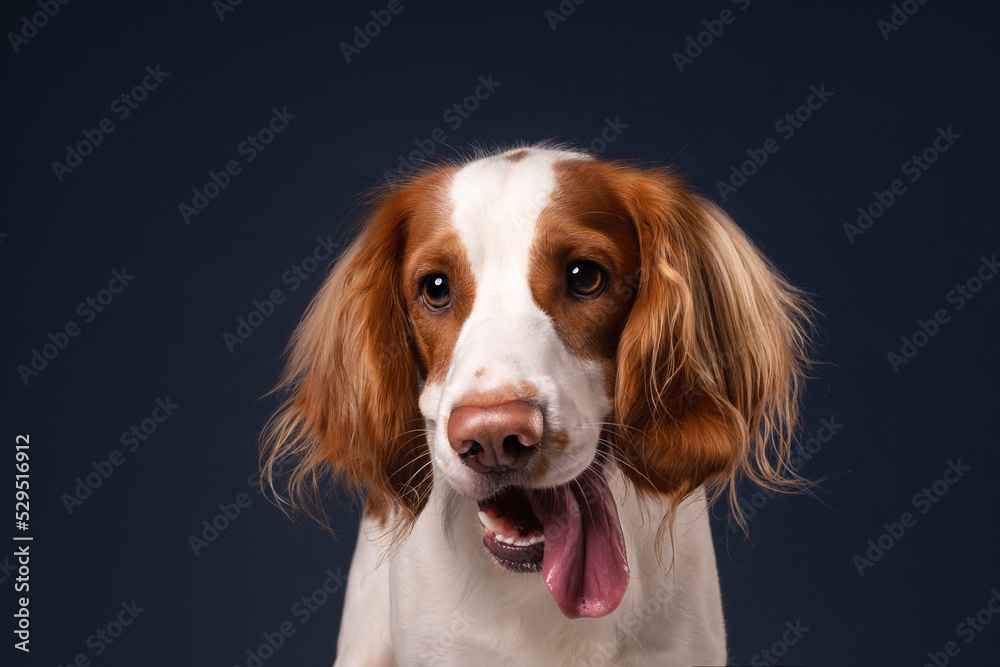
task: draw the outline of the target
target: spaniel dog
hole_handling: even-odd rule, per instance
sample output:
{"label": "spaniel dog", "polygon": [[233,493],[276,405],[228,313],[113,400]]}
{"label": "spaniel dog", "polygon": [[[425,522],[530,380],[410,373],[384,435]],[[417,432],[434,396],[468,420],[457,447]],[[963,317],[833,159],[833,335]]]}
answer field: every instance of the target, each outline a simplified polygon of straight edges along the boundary
{"label": "spaniel dog", "polygon": [[799,483],[788,463],[807,356],[808,304],[719,208],[686,190],[671,172],[597,160],[582,152],[539,144],[429,168],[379,198],[361,230],[318,292],[292,338],[282,389],[288,398],[270,424],[263,454],[264,480],[283,502],[299,504],[323,499],[333,478],[345,482],[364,497],[364,513],[349,574],[336,666],[420,665],[723,665],[727,659],[724,620],[708,513],[709,502],[725,491],[733,502],[739,478],[774,490]]}

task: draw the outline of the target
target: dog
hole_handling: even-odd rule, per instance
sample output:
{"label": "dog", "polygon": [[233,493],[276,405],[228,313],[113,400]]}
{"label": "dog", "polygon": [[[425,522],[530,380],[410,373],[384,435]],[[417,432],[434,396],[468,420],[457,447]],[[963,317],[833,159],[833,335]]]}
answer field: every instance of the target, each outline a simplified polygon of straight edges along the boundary
{"label": "dog", "polygon": [[349,576],[335,666],[382,665],[723,665],[727,658],[725,626],[708,513],[709,502],[726,492],[735,507],[737,479],[780,491],[801,483],[788,463],[807,365],[811,306],[719,208],[691,192],[671,170],[603,161],[571,148],[542,144],[478,154],[464,161],[428,167],[378,198],[360,231],[317,293],[292,337],[280,390],[287,396],[268,427],[262,458],[263,478],[282,503],[318,507],[335,478],[362,494],[364,510]]}

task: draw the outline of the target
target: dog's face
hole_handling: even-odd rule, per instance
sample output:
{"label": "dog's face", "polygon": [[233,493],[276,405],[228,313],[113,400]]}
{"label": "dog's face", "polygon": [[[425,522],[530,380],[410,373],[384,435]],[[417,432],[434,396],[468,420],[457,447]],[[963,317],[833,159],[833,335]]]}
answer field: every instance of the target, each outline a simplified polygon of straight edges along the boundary
{"label": "dog's face", "polygon": [[620,601],[628,581],[628,565],[615,503],[604,477],[608,466],[617,465],[640,492],[666,495],[675,502],[710,479],[728,479],[739,470],[768,485],[782,481],[803,360],[803,303],[724,214],[690,194],[665,173],[599,162],[579,153],[533,147],[490,156],[463,165],[435,168],[384,198],[316,298],[294,337],[285,385],[293,394],[272,427],[268,467],[293,458],[292,494],[316,488],[319,476],[333,471],[366,492],[368,513],[403,527],[417,518],[433,482],[477,504],[489,557],[509,570],[541,572],[560,609],[569,617],[607,615]]}
{"label": "dog's face", "polygon": [[597,164],[576,155],[550,151],[523,151],[476,161],[450,175],[444,196],[451,206],[427,217],[414,216],[403,254],[402,287],[424,378],[418,405],[427,423],[430,452],[436,473],[462,495],[479,501],[512,484],[534,489],[559,486],[577,478],[594,459],[602,431],[612,416],[616,352],[621,332],[632,304],[640,263],[638,237],[623,208],[596,181],[589,190],[582,185]]}

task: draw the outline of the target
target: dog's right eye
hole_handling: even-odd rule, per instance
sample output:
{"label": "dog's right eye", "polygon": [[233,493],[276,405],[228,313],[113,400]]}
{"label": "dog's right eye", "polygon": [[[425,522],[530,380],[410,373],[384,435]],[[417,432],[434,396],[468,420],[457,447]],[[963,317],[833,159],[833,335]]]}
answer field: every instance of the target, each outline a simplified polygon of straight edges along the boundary
{"label": "dog's right eye", "polygon": [[432,310],[440,310],[446,307],[450,304],[451,298],[450,287],[448,279],[444,274],[433,274],[424,278],[422,282],[421,295],[426,305]]}
{"label": "dog's right eye", "polygon": [[604,288],[607,280],[604,270],[595,262],[586,260],[578,260],[570,264],[567,268],[567,282],[574,295],[583,298],[592,298],[598,296]]}

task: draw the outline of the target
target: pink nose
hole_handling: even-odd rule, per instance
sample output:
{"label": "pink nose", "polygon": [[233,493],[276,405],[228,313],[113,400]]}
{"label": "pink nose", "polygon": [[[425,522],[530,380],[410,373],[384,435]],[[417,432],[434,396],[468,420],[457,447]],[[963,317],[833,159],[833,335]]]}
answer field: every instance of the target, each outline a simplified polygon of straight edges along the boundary
{"label": "pink nose", "polygon": [[534,452],[535,446],[540,442],[543,430],[543,418],[539,408],[523,400],[515,400],[501,404],[486,406],[464,406],[456,408],[451,413],[448,424],[448,435],[451,446],[459,455],[463,462],[475,471],[485,473],[500,473],[522,468]]}

